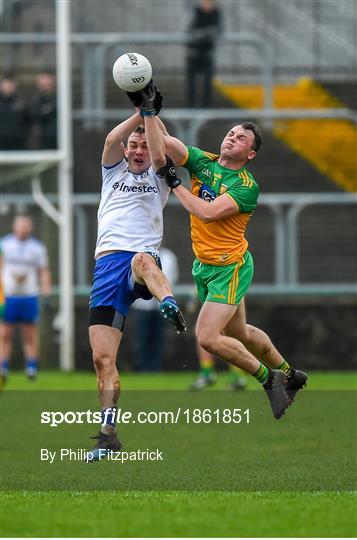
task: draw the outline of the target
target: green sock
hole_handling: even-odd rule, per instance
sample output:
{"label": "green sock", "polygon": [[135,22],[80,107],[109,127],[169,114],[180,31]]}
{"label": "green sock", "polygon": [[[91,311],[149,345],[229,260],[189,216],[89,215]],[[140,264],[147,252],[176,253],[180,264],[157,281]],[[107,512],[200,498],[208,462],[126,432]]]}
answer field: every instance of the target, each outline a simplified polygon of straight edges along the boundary
{"label": "green sock", "polygon": [[287,374],[289,371],[291,369],[289,364],[284,360],[282,364],[278,367],[276,369],[280,370]]}
{"label": "green sock", "polygon": [[260,365],[258,369],[253,375],[258,381],[260,383],[263,385],[266,383],[269,377],[269,371],[267,367],[262,363],[260,361]]}
{"label": "green sock", "polygon": [[205,377],[211,377],[209,376],[213,375],[214,370],[213,367],[202,367],[201,370],[202,375]]}

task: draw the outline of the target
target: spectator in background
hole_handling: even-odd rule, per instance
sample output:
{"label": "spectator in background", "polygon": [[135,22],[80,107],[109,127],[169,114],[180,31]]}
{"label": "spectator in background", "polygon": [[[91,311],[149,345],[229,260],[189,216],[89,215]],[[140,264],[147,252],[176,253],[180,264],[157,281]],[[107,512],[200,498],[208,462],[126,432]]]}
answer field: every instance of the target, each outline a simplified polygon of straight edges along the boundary
{"label": "spectator in background", "polygon": [[[212,81],[214,73],[214,55],[217,37],[221,31],[221,14],[219,9],[215,4],[213,0],[202,0],[195,9],[193,17],[188,29],[188,38],[186,54],[186,103],[188,107],[200,106],[205,108],[210,107],[212,94]],[[200,100],[197,100],[197,85],[199,76],[202,76],[202,95]]]}
{"label": "spectator in background", "polygon": [[51,275],[48,267],[47,252],[45,246],[31,235],[33,227],[32,219],[28,216],[17,216],[14,221],[13,228],[13,234],[9,234],[1,239],[1,259],[2,277],[5,295],[5,306],[3,316],[3,321],[0,326],[0,371],[1,385],[5,382],[9,372],[9,361],[11,354],[13,333],[16,323],[21,325],[24,353],[26,361],[25,369],[27,376],[31,379],[36,378],[38,370],[38,358],[39,354],[38,339],[38,327],[37,322],[39,313],[38,298],[40,291],[47,298],[51,291]]}
{"label": "spectator in background", "polygon": [[33,128],[33,136],[35,140],[35,146],[40,149],[57,149],[57,109],[56,80],[53,74],[47,73],[41,73],[36,80],[36,92],[32,104],[31,113]]}
{"label": "spectator in background", "polygon": [[[134,364],[134,368],[139,371],[160,371],[162,367],[162,357],[165,341],[166,326],[162,324],[162,318],[159,308],[159,302],[154,298],[148,301],[139,298],[133,304],[131,314],[135,326],[134,351],[135,357]],[[160,250],[160,256],[163,272],[173,287],[178,279],[178,264],[176,255],[169,249],[162,247]]]}
{"label": "spectator in background", "polygon": [[24,150],[27,138],[29,126],[29,116],[24,102],[18,95],[17,83],[12,76],[6,75],[0,82],[0,150]]}

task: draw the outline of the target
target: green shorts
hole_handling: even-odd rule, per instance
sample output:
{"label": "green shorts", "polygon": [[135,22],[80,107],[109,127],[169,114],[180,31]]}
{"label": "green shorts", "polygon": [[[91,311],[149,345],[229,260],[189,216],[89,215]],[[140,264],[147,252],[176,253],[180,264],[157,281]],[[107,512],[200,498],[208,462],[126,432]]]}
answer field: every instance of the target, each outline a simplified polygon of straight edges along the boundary
{"label": "green shorts", "polygon": [[193,264],[192,274],[197,287],[199,297],[202,303],[208,301],[232,305],[238,305],[247,292],[252,282],[254,271],[254,265],[252,256],[248,250],[244,255],[241,261],[225,266],[218,266],[205,264],[196,259]]}

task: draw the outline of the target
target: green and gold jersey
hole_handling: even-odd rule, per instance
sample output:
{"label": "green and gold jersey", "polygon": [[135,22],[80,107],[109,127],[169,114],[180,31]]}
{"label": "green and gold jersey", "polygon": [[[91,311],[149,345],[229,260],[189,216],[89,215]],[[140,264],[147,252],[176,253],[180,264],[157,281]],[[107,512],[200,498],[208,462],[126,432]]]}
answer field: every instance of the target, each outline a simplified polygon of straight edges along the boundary
{"label": "green and gold jersey", "polygon": [[259,187],[251,173],[247,171],[245,167],[239,170],[234,170],[221,166],[218,162],[218,155],[203,151],[194,147],[187,147],[188,154],[185,159],[180,165],[184,166],[190,173],[192,185],[192,193],[210,203],[217,197],[223,194],[231,199],[237,207],[237,214],[225,219],[206,223],[191,214],[191,233],[193,249],[197,259],[204,263],[221,266],[228,265],[240,260],[248,248],[248,243],[245,236],[247,225],[257,204],[259,193]]}

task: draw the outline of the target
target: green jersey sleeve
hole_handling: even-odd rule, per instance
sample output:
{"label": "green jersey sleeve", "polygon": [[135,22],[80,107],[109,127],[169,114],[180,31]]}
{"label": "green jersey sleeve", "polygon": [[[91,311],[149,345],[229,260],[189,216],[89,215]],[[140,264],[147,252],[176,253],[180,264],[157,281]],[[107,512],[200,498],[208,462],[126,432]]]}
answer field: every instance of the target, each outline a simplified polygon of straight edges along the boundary
{"label": "green jersey sleeve", "polygon": [[188,146],[187,149],[188,153],[186,161],[182,164],[183,167],[187,169],[190,174],[190,175],[194,172],[194,168],[197,164],[202,156],[203,152],[198,148],[190,146]]}
{"label": "green jersey sleeve", "polygon": [[208,152],[192,146],[188,146],[187,149],[188,154],[186,160],[182,165],[182,166],[186,168],[191,175],[195,173],[197,167],[203,164],[211,163],[216,160],[219,156],[215,154]]}
{"label": "green jersey sleeve", "polygon": [[239,212],[251,212],[256,208],[258,200],[259,194],[259,189],[258,184],[254,182],[251,186],[245,186],[240,183],[236,184],[226,192],[226,195],[230,196],[239,208]]}

